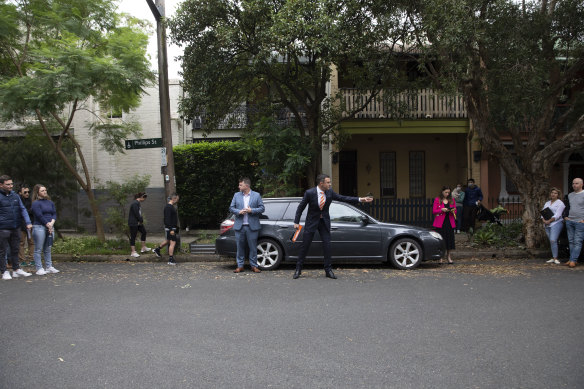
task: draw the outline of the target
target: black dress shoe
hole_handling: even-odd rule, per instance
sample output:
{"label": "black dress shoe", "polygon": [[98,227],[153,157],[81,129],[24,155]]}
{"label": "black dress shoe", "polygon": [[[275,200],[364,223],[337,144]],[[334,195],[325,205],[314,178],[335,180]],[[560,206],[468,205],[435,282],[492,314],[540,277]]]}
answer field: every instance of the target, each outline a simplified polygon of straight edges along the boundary
{"label": "black dress shoe", "polygon": [[337,278],[333,272],[332,270],[329,270],[324,273],[326,273],[326,277],[329,278],[333,279],[337,279]]}
{"label": "black dress shoe", "polygon": [[296,270],[293,276],[293,279],[298,279],[301,273],[301,270]]}

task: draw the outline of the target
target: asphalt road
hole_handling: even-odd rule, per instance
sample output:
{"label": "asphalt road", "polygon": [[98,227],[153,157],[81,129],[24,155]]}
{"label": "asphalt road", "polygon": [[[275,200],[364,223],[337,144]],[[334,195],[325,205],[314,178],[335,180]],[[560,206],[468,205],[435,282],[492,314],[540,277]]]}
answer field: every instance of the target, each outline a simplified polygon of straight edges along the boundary
{"label": "asphalt road", "polygon": [[61,274],[0,281],[0,329],[0,388],[427,388],[584,388],[584,265],[575,269],[541,264],[537,261],[471,261],[452,266],[425,265],[414,271],[401,272],[384,266],[342,266],[335,270],[339,280],[326,279],[318,266],[308,268],[299,280],[292,280],[293,269],[288,266],[273,272],[233,274],[226,263],[184,263],[174,268],[162,263],[58,263]]}

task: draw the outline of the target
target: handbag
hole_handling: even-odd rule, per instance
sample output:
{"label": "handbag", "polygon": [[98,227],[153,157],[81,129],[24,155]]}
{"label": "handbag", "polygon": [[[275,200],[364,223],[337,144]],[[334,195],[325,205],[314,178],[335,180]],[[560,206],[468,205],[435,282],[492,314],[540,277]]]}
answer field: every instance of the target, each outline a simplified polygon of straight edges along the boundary
{"label": "handbag", "polygon": [[550,219],[554,216],[554,212],[548,207],[547,207],[540,211],[540,213],[544,220],[548,220]]}

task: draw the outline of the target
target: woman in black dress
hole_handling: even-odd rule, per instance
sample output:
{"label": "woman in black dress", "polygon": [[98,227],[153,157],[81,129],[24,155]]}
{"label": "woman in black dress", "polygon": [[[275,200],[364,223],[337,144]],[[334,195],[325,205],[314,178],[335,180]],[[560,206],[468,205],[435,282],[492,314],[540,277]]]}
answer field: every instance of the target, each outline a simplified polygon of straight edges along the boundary
{"label": "woman in black dress", "polygon": [[[449,265],[453,263],[451,256],[451,251],[455,249],[455,240],[454,231],[456,227],[456,204],[451,195],[451,188],[447,186],[443,186],[440,195],[435,198],[433,205],[433,213],[435,217],[433,225],[444,239],[446,246],[446,254]],[[442,258],[440,262],[442,264]]]}

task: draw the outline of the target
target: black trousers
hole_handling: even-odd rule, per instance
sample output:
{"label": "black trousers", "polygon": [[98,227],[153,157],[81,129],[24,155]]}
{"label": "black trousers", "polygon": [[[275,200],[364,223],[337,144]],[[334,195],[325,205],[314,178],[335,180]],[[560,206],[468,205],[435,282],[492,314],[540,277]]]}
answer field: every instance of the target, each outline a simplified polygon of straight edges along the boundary
{"label": "black trousers", "polygon": [[[331,270],[332,266],[331,247],[331,236],[330,232],[326,226],[324,220],[320,219],[317,230],[319,232],[322,242],[322,246],[324,257],[324,268],[326,271]],[[308,231],[305,229],[303,236],[302,246],[298,257],[296,266],[297,270],[302,269],[303,263],[305,259],[316,232],[317,231]]]}
{"label": "black trousers", "polygon": [[135,246],[136,237],[138,232],[138,230],[141,234],[141,241],[146,241],[146,231],[144,225],[141,224],[137,226],[129,226],[130,230],[130,246]]}
{"label": "black trousers", "polygon": [[16,229],[8,229],[0,230],[0,273],[4,273],[7,269],[7,263],[6,252],[8,245],[10,249],[10,259],[12,266],[13,270],[19,270],[19,257],[20,235],[21,231],[19,227]]}
{"label": "black trousers", "polygon": [[461,230],[466,231],[468,231],[472,227],[474,231],[475,226],[476,216],[478,207],[475,205],[464,205],[463,208],[463,218],[462,223]]}

